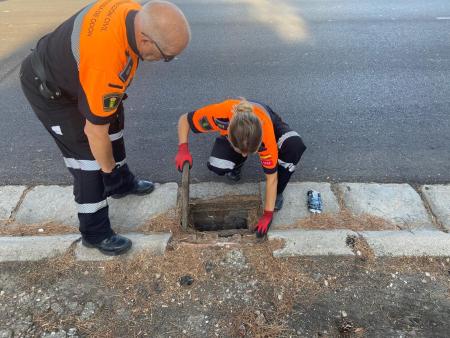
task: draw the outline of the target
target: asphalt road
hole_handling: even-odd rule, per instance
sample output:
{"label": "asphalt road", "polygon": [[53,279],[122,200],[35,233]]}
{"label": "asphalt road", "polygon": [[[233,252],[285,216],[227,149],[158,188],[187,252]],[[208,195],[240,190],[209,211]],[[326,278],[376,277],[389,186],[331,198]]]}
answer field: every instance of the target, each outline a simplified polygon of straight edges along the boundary
{"label": "asphalt road", "polygon": [[[142,63],[128,94],[126,137],[129,164],[137,174],[159,182],[177,181],[180,177],[172,162],[177,149],[176,124],[180,114],[228,97],[241,96],[267,102],[302,136],[308,148],[293,179],[300,181],[365,181],[427,183],[450,182],[450,3],[446,0],[369,0],[277,1],[259,0],[223,1],[176,1],[183,10],[191,23],[193,38],[189,48],[177,59],[170,63]],[[0,70],[0,136],[0,184],[69,184],[71,180],[56,146],[34,116],[21,93],[17,78],[17,66],[27,49],[39,36],[34,36],[11,50],[2,54]],[[196,135],[190,139],[194,162],[193,181],[209,181],[215,178],[205,166],[213,140],[213,135]],[[244,181],[254,181],[264,177],[254,155],[244,171]],[[0,0],[0,15],[21,2]],[[12,11],[2,17],[4,27],[17,18]],[[32,32],[37,33],[44,23],[39,23]],[[53,21],[57,13],[49,7]],[[31,6],[39,7],[41,2],[31,2]],[[2,27],[0,37],[4,40],[5,32]],[[71,1],[69,6],[76,7],[77,1]],[[45,14],[46,6],[38,8]]]}

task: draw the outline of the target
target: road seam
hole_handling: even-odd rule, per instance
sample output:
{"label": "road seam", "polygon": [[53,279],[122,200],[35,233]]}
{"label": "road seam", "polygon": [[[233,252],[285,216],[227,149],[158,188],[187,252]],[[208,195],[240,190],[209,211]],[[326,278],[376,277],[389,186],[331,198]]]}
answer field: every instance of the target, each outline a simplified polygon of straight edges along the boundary
{"label": "road seam", "polygon": [[15,207],[11,212],[10,216],[6,223],[6,225],[13,223],[15,220],[15,218],[19,209],[23,202],[28,192],[32,190],[35,187],[33,186],[26,186],[25,190],[22,193],[20,198]]}
{"label": "road seam", "polygon": [[449,232],[445,227],[439,220],[437,216],[434,213],[429,202],[428,201],[425,196],[421,189],[419,189],[423,186],[413,186],[413,187],[417,192],[422,200],[423,203],[427,211],[431,217],[432,222],[436,225],[439,230],[444,232],[447,233]]}

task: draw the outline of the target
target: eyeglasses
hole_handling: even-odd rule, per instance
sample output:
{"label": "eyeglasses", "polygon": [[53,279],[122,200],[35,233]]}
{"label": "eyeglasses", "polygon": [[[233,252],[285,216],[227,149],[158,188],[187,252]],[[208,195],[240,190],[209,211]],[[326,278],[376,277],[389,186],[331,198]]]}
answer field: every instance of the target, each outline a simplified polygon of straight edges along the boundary
{"label": "eyeglasses", "polygon": [[148,35],[143,32],[140,33],[149,41],[147,42],[149,42],[153,43],[156,47],[163,58],[164,62],[169,62],[174,59],[176,55],[166,55],[161,49],[157,43]]}
{"label": "eyeglasses", "polygon": [[156,47],[160,53],[164,60],[164,62],[169,62],[175,58],[175,55],[166,55],[161,49],[155,41],[153,41],[153,43]]}

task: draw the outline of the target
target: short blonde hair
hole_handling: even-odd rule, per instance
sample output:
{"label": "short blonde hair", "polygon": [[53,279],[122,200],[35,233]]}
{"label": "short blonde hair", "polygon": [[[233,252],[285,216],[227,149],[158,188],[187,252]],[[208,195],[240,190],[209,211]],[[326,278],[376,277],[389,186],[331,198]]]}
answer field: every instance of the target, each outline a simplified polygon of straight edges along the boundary
{"label": "short blonde hair", "polygon": [[229,139],[232,145],[238,149],[243,153],[253,153],[257,152],[262,140],[262,128],[261,123],[257,116],[254,113],[254,109],[251,103],[242,98],[240,103],[235,106],[233,112],[233,116],[230,122],[228,130],[229,134]]}

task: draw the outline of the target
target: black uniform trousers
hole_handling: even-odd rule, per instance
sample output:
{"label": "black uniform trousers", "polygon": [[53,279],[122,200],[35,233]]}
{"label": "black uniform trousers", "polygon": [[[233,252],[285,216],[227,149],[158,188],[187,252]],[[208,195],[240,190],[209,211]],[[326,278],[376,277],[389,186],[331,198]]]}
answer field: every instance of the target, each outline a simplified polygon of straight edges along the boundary
{"label": "black uniform trousers", "polygon": [[[302,155],[306,148],[300,136],[293,131],[292,134],[284,141],[279,149],[278,158],[278,168],[277,166],[278,177],[277,194],[283,193]],[[236,152],[231,145],[226,137],[220,136],[216,138],[207,166],[210,170],[219,175],[223,175],[228,172],[230,172],[237,167],[242,166],[247,158]]]}
{"label": "black uniform trousers", "polygon": [[[26,57],[22,64],[20,72],[20,78],[23,91],[33,110],[43,125],[53,138],[63,155],[65,164],[74,178],[73,191],[77,207],[79,222],[79,229],[83,237],[91,243],[98,243],[113,233],[109,220],[107,199],[104,195],[104,186],[99,164],[95,160],[90,149],[87,137],[84,132],[85,118],[78,109],[76,100],[72,100],[64,95],[56,100],[45,99],[38,90],[39,81],[32,70],[30,57]],[[119,164],[125,163],[126,157],[123,135],[124,117],[122,103],[118,109],[117,119],[110,123],[109,133],[112,144],[115,161]]]}

